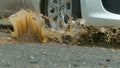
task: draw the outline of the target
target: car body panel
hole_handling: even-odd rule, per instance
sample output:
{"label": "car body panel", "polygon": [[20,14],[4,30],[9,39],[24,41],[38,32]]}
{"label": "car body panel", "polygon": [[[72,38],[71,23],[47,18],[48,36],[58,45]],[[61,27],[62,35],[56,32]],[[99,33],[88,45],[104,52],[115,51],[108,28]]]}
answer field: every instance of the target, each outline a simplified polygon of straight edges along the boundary
{"label": "car body panel", "polygon": [[82,14],[82,18],[86,20],[89,24],[94,25],[111,25],[120,26],[120,15],[119,14],[115,14],[110,12],[105,9],[103,5],[101,0],[81,0],[81,6]]}

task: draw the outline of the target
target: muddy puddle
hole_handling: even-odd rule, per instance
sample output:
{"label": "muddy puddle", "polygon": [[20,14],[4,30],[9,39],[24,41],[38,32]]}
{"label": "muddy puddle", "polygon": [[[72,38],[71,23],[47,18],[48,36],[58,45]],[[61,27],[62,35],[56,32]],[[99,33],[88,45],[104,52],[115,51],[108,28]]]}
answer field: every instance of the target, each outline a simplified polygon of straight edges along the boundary
{"label": "muddy puddle", "polygon": [[[3,33],[9,34],[7,39],[10,40],[10,39],[15,41],[18,42],[28,42],[32,43],[36,42],[49,43],[49,42],[56,43],[72,45],[82,46],[83,45],[94,47],[94,46],[105,47],[120,48],[120,28],[113,26],[96,26],[88,25],[87,23],[80,19],[78,19],[74,21],[76,23],[73,23],[72,19],[69,20],[67,25],[63,26],[63,24],[61,23],[59,24],[53,20],[49,19],[48,17],[42,15],[42,14],[31,12],[33,11],[27,10],[25,10],[23,9],[18,12],[12,15],[8,18],[8,22],[12,25],[13,29],[10,32],[11,28],[8,29],[6,33],[6,29],[2,30]],[[57,26],[54,28],[50,27],[45,23],[46,19],[49,20]],[[1,38],[0,42],[2,40]],[[10,42],[12,42],[11,40]]]}

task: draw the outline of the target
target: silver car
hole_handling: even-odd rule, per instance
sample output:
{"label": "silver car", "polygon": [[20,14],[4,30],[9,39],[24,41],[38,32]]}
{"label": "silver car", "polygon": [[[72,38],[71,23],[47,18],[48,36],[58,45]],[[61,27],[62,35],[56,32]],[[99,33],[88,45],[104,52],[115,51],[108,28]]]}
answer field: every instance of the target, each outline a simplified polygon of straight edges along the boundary
{"label": "silver car", "polygon": [[89,24],[94,25],[115,25],[120,26],[120,0],[0,0],[0,16],[5,16],[10,15],[10,14],[15,12],[16,11],[17,11],[22,8],[28,8],[36,12],[40,12],[45,15],[52,19],[57,21],[58,22],[62,22],[66,24],[67,24],[67,21],[72,17],[73,21],[74,20],[78,18],[81,18],[86,20]]}

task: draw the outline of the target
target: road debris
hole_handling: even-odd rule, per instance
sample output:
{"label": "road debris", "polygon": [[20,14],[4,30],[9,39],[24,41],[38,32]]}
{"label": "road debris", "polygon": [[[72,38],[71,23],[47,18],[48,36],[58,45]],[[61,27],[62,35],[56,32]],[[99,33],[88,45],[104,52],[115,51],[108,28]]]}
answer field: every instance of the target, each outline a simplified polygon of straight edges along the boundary
{"label": "road debris", "polygon": [[[85,21],[84,19],[78,19],[73,21],[72,19],[69,20],[67,24],[65,24],[65,27],[60,27],[60,24],[57,23],[53,20],[39,13],[35,13],[30,10],[25,10],[23,9],[21,10],[15,14],[11,15],[8,19],[9,23],[11,23],[14,31],[9,32],[11,33],[11,37],[15,39],[15,38],[20,39],[24,41],[26,37],[28,39],[26,40],[31,40],[35,42],[36,41],[46,43],[50,42],[55,43],[65,44],[74,45],[79,45],[77,46],[84,44],[91,45],[91,44],[96,46],[109,47],[120,47],[119,45],[120,43],[120,28],[113,26],[96,26],[88,25]],[[50,20],[50,24],[53,23],[54,23],[55,26],[58,26],[54,28],[50,27],[49,26],[45,21],[46,19],[49,20]],[[22,39],[21,38],[22,36]]]}
{"label": "road debris", "polygon": [[12,25],[14,29],[13,33],[12,31],[11,33],[11,37],[16,38],[20,38],[24,36],[24,37],[27,36],[28,36],[28,33],[34,40],[38,41],[37,40],[40,42],[47,42],[46,34],[44,34],[43,30],[45,22],[43,18],[42,19],[42,14],[33,13],[32,11],[28,10],[26,10],[22,9],[22,10],[18,12],[15,14],[11,15],[8,19],[8,20]]}

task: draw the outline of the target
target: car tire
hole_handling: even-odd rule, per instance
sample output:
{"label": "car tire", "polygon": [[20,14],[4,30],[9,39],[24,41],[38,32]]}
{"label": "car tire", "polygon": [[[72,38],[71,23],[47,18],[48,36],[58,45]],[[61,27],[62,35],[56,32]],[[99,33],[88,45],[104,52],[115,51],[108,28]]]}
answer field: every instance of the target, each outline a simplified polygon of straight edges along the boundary
{"label": "car tire", "polygon": [[[60,23],[58,22],[63,22],[64,24],[68,24],[67,23],[71,16],[72,17],[74,18],[72,19],[80,18],[81,16],[80,4],[80,0],[41,0],[40,4],[40,8],[41,12],[42,13],[50,18],[51,18],[57,22]],[[46,19],[47,25],[48,23],[50,27],[50,25],[48,19],[47,21]]]}

